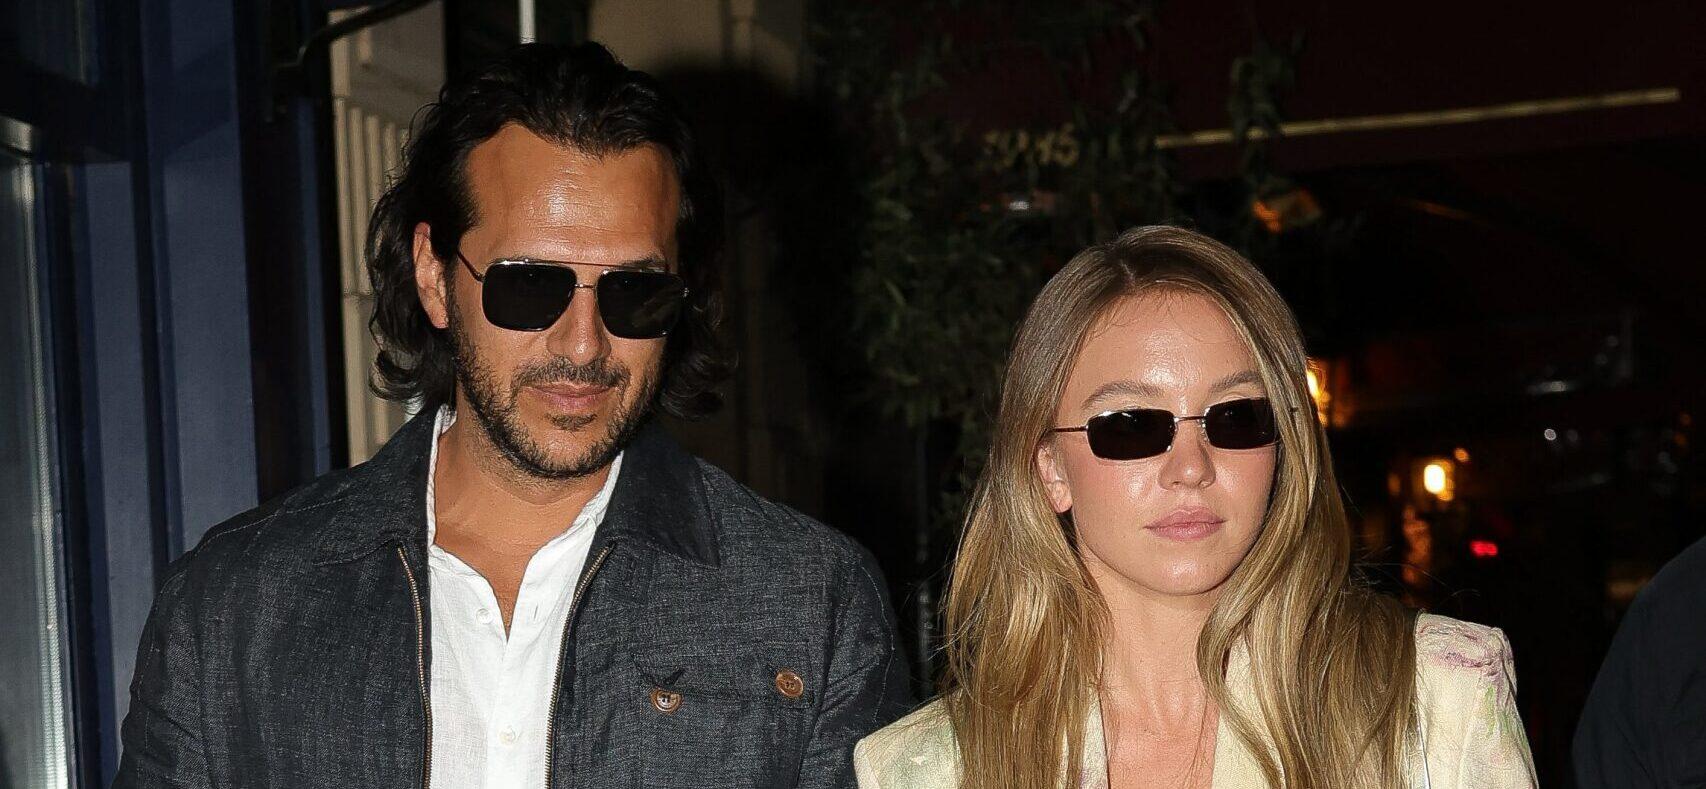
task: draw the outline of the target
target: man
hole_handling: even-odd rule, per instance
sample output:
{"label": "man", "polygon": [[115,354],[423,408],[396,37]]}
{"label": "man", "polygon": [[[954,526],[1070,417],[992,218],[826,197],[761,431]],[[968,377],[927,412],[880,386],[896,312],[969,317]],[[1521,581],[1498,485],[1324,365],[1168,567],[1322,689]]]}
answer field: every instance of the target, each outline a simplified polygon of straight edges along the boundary
{"label": "man", "polygon": [[381,392],[423,406],[370,463],[325,477],[215,528],[167,573],[140,648],[119,787],[664,787],[851,786],[850,753],[856,739],[901,715],[910,700],[884,586],[868,554],[842,535],[761,498],[682,450],[646,418],[654,406],[688,417],[714,403],[706,389],[726,370],[713,333],[719,312],[712,265],[720,220],[685,122],[654,81],[591,44],[569,49],[531,44],[445,92],[424,118],[399,178],[376,206],[368,241]]}
{"label": "man", "polygon": [[1666,564],[1634,601],[1621,624],[1589,695],[1575,735],[1573,752],[1577,782],[1583,789],[1697,787],[1706,786],[1706,539],[1701,539]]}

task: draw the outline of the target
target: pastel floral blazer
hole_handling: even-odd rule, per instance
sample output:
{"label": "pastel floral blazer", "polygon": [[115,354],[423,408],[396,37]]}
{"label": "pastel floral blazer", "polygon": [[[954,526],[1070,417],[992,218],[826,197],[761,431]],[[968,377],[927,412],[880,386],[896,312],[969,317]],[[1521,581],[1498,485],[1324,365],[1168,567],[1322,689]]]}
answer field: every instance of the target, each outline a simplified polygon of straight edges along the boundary
{"label": "pastel floral blazer", "polygon": [[[1508,642],[1501,630],[1434,615],[1419,615],[1416,629],[1419,730],[1406,772],[1411,789],[1530,789],[1536,785],[1533,761],[1514,700],[1515,681]],[[959,757],[943,704],[938,700],[860,741],[855,749],[855,769],[861,789],[952,789],[959,784]],[[1212,780],[1213,787],[1268,787],[1254,756],[1223,720],[1218,728]],[[1094,705],[1085,723],[1084,774],[1079,789],[1107,789],[1108,778],[1100,709]],[[1235,699],[1251,699],[1247,657],[1237,650],[1229,664],[1227,681]]]}

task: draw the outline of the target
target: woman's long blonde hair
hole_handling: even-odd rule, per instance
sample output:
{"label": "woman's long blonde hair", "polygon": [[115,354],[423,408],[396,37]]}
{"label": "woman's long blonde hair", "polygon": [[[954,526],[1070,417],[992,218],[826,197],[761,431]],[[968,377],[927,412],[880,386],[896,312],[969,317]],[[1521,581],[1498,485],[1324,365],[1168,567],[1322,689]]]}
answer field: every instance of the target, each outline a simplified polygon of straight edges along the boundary
{"label": "woman's long blonde hair", "polygon": [[[1077,255],[1043,288],[1019,329],[1004,380],[991,454],[974,493],[947,592],[944,698],[963,762],[962,786],[972,789],[1045,789],[1079,785],[1085,721],[1097,690],[1107,610],[1074,546],[1069,522],[1053,512],[1036,471],[1035,454],[1053,420],[1069,371],[1092,326],[1120,299],[1154,289],[1185,290],[1217,302],[1250,347],[1270,400],[1281,417],[1278,459],[1271,499],[1261,534],[1222,588],[1197,644],[1198,669],[1224,720],[1259,761],[1270,785],[1300,789],[1401,785],[1405,749],[1415,720],[1413,615],[1396,601],[1368,589],[1351,576],[1349,531],[1325,440],[1306,386],[1306,354],[1295,318],[1278,293],[1255,267],[1230,248],[1179,227],[1140,227]],[[1239,643],[1247,647],[1255,699],[1236,702],[1228,695],[1224,668]]]}

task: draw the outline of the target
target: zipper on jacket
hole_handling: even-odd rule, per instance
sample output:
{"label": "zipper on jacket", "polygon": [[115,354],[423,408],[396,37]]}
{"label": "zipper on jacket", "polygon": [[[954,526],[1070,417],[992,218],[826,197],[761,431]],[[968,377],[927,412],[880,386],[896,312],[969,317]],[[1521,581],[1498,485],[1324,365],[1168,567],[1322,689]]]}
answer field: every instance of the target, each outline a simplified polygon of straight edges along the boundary
{"label": "zipper on jacket", "polygon": [[552,687],[546,733],[545,770],[545,786],[549,789],[553,786],[554,742],[554,730],[562,684],[564,666],[568,661],[572,634],[579,606],[585,591],[600,568],[615,546],[614,541],[605,546],[593,560],[574,592],[566,618],[559,648],[558,661]]}
{"label": "zipper on jacket", "polygon": [[398,545],[397,552],[406,574],[412,598],[417,635],[417,671],[425,725],[424,755],[420,786],[424,789],[430,789],[432,746],[432,717],[427,678],[425,658],[425,634],[423,608],[417,581],[408,560],[403,546]]}

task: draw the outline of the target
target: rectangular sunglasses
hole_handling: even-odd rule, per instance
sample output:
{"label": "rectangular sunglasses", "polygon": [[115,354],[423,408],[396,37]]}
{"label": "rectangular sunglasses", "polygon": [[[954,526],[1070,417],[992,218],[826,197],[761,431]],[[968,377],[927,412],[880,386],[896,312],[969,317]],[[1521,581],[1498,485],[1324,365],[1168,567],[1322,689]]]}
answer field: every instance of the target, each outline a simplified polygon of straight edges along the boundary
{"label": "rectangular sunglasses", "polygon": [[524,258],[494,260],[482,275],[458,250],[457,257],[482,287],[482,308],[487,321],[502,328],[519,331],[541,331],[553,325],[568,308],[577,289],[594,289],[600,318],[611,335],[628,339],[651,339],[666,336],[679,319],[688,291],[684,279],[675,273],[602,264],[583,264],[606,269],[591,283],[579,283],[577,273],[565,263]]}
{"label": "rectangular sunglasses", "polygon": [[1267,398],[1244,398],[1209,406],[1201,416],[1177,416],[1167,410],[1139,408],[1105,412],[1092,417],[1082,426],[1052,428],[1049,432],[1085,432],[1093,455],[1108,460],[1135,460],[1161,455],[1170,450],[1180,421],[1201,421],[1210,446],[1223,449],[1252,449],[1275,444],[1278,439],[1276,416]]}

